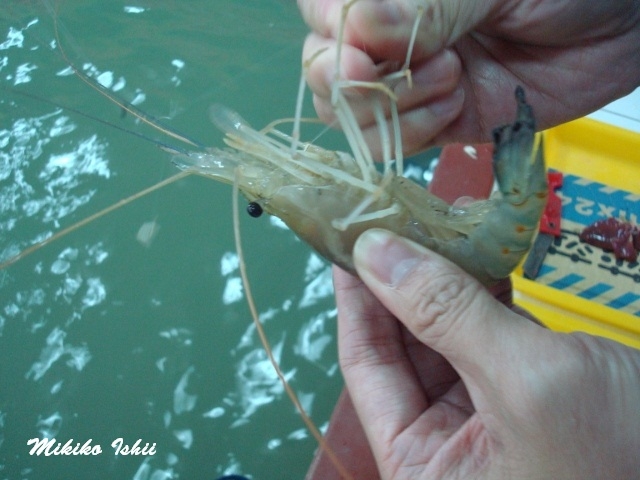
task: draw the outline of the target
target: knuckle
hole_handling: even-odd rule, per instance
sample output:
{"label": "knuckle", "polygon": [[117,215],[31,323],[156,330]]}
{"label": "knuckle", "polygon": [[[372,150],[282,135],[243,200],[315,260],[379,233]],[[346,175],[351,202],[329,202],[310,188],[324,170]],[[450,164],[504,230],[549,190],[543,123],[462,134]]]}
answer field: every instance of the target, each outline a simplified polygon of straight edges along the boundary
{"label": "knuckle", "polygon": [[482,287],[465,275],[455,271],[432,271],[415,272],[423,277],[428,276],[429,280],[425,282],[423,278],[408,279],[416,288],[409,292],[407,300],[407,307],[415,317],[415,325],[418,335],[428,331],[430,338],[443,336],[468,315],[474,314],[473,309],[473,304]]}

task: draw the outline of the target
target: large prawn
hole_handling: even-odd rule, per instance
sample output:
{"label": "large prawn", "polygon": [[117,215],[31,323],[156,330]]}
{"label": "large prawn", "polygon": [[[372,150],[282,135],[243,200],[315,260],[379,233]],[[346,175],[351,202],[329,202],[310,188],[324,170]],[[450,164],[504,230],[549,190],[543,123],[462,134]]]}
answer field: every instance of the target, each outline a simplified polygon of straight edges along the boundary
{"label": "large prawn", "polygon": [[[181,168],[236,185],[249,200],[257,203],[267,212],[280,218],[301,238],[330,261],[353,273],[352,249],[357,237],[365,230],[375,227],[389,229],[449,258],[486,285],[490,285],[508,276],[528,250],[546,200],[547,191],[543,157],[535,141],[535,124],[531,107],[526,103],[523,89],[516,89],[517,113],[515,121],[494,130],[494,171],[500,191],[491,199],[462,206],[449,205],[402,175],[390,162],[385,162],[384,173],[378,171],[365,144],[352,137],[349,142],[362,150],[353,155],[326,150],[312,144],[303,143],[271,127],[257,132],[236,113],[223,107],[213,107],[212,115],[216,125],[226,133],[225,141],[231,150],[212,149],[207,152],[177,155],[173,162]],[[353,117],[343,96],[336,106],[337,116],[344,122]],[[350,135],[356,125],[342,123],[343,129]]]}

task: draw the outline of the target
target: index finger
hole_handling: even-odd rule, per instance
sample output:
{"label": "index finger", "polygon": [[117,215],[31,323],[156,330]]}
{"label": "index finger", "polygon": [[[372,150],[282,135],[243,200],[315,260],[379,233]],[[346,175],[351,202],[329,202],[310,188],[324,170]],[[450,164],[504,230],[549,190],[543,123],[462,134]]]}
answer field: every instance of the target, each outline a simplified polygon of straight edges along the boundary
{"label": "index finger", "polygon": [[[394,422],[379,423],[364,420],[363,426],[369,438],[387,442],[414,421],[428,406],[428,401],[407,355],[400,324],[393,316],[372,294],[360,279],[334,267],[334,281],[338,318],[339,353],[341,368],[353,402],[361,419],[375,419],[385,411],[387,419],[393,418]],[[380,458],[375,449],[380,447],[380,442],[370,442],[376,456]]]}

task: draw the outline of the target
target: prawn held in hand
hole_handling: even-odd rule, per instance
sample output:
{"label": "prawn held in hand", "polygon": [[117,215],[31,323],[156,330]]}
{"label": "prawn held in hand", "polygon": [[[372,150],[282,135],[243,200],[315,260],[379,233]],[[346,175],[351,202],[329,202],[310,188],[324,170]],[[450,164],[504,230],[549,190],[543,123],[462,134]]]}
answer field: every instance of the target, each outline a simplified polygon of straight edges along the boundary
{"label": "prawn held in hand", "polygon": [[[226,133],[225,142],[230,148],[176,156],[174,162],[180,167],[228,183],[235,183],[250,202],[256,202],[265,211],[280,218],[302,239],[328,260],[355,274],[352,256],[353,246],[359,235],[369,228],[384,228],[410,239],[447,257],[487,286],[508,276],[529,249],[546,201],[547,189],[542,149],[538,147],[532,110],[526,102],[522,87],[516,89],[517,112],[515,122],[494,129],[494,172],[500,191],[492,198],[460,207],[449,205],[415,183],[399,174],[386,161],[383,174],[378,171],[363,143],[356,136],[352,124],[345,120],[342,125],[355,154],[327,150],[310,143],[304,143],[272,127],[257,132],[235,112],[219,106],[212,107],[213,122]],[[346,101],[336,101],[337,118],[349,118],[350,111]]]}

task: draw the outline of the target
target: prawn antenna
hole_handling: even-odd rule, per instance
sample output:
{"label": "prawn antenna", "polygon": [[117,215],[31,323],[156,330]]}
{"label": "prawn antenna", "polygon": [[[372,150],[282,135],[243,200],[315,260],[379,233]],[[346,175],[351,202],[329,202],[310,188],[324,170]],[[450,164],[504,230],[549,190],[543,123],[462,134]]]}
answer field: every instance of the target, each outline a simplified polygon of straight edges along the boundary
{"label": "prawn antenna", "polygon": [[121,108],[123,112],[127,112],[152,128],[170,137],[196,148],[204,149],[205,145],[201,143],[160,124],[158,120],[147,114],[137,109],[132,105],[120,99],[108,91],[105,87],[91,79],[89,76],[82,71],[71,61],[62,45],[59,32],[58,14],[57,9],[53,15],[55,40],[59,51],[63,59],[76,76],[91,88]]}
{"label": "prawn antenna", "polygon": [[51,105],[57,108],[86,118],[114,129],[136,137],[156,145],[161,149],[169,152],[173,154],[181,154],[188,155],[189,151],[183,148],[171,145],[137,131],[126,128],[117,124],[80,110],[51,100],[29,92],[19,90],[15,88],[2,87],[3,90],[28,98]]}
{"label": "prawn antenna", "polygon": [[47,245],[64,236],[103,216],[108,214],[152,192],[194,173],[193,171],[185,170],[174,175],[118,202],[64,229],[41,241],[34,244],[15,255],[0,263],[0,270],[4,269]]}
{"label": "prawn antenna", "polygon": [[239,219],[239,205],[238,171],[236,170],[232,193],[233,197],[232,206],[235,246],[239,261],[239,265],[242,282],[248,306],[261,343],[267,355],[269,360],[275,371],[289,398],[299,413],[306,427],[318,443],[320,447],[328,456],[340,474],[340,478],[348,480],[353,480],[353,478],[342,464],[335,453],[327,443],[318,429],[301,404],[297,396],[287,381],[279,365],[274,356],[268,339],[261,324],[257,310],[251,291],[242,250]]}

